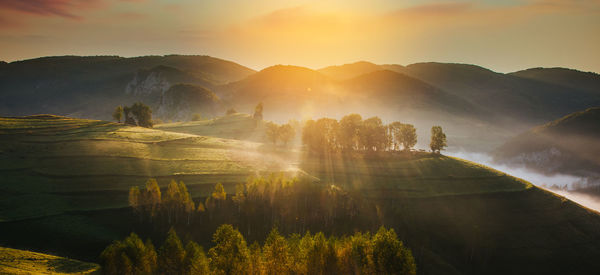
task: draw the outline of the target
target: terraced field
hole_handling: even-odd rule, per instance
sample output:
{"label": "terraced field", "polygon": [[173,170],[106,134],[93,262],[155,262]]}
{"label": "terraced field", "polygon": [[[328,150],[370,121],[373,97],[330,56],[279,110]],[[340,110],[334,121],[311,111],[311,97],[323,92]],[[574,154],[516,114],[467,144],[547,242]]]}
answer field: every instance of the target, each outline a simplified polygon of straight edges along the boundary
{"label": "terraced field", "polygon": [[265,132],[264,122],[253,119],[250,114],[236,113],[228,115],[206,120],[186,122],[179,122],[160,124],[156,125],[155,128],[166,131],[185,133],[206,136],[211,136],[232,139],[248,140],[260,142],[264,141],[264,130]]}
{"label": "terraced field", "polygon": [[8,248],[0,247],[0,274],[52,274],[56,275],[67,274],[99,274],[99,266],[96,264],[79,261],[46,254]]}
{"label": "terraced field", "polygon": [[[136,127],[130,127],[115,123],[50,116],[37,116],[24,118],[0,118],[0,172],[2,176],[2,188],[4,195],[0,197],[0,221],[7,221],[59,214],[75,209],[79,211],[97,209],[125,207],[127,202],[123,197],[124,192],[134,185],[142,185],[149,177],[158,178],[160,183],[165,184],[172,178],[184,181],[198,192],[204,184],[217,182],[232,183],[243,181],[251,172],[269,169],[262,167],[264,161],[252,154],[261,144],[161,131]],[[119,194],[108,199],[97,195],[110,193]]]}

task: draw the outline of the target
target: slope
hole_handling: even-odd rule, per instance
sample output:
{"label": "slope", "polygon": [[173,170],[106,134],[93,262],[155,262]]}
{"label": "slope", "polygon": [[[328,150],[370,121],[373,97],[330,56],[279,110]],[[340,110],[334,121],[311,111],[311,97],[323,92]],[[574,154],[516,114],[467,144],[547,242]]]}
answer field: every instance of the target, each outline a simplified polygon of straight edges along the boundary
{"label": "slope", "polygon": [[0,247],[0,274],[54,274],[58,275],[63,274],[97,274],[100,267],[96,264],[88,263],[61,257],[45,254],[15,249]]}
{"label": "slope", "polygon": [[587,177],[595,177],[600,176],[600,145],[598,141],[600,137],[600,107],[596,107],[577,112],[540,126],[534,128],[511,139],[494,151],[494,157],[496,161],[513,165],[524,166],[546,173],[563,173]]}
{"label": "slope", "polygon": [[507,121],[499,121],[514,127],[527,127],[560,117],[572,112],[600,104],[600,95],[591,92],[520,77],[514,75],[498,73],[478,66],[466,64],[432,63],[416,63],[406,67],[406,73],[442,89],[447,92],[463,98],[478,106],[485,108],[496,114],[503,114],[499,118],[505,117]]}

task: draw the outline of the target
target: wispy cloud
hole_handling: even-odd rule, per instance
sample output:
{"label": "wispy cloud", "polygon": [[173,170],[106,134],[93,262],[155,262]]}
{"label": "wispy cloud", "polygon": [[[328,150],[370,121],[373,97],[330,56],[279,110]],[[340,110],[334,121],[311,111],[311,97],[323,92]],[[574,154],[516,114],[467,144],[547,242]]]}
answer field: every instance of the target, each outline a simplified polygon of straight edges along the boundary
{"label": "wispy cloud", "polygon": [[72,19],[83,19],[78,13],[83,10],[95,8],[103,6],[104,2],[103,0],[0,0],[0,10],[12,11],[17,12],[35,15],[46,16],[57,16]]}

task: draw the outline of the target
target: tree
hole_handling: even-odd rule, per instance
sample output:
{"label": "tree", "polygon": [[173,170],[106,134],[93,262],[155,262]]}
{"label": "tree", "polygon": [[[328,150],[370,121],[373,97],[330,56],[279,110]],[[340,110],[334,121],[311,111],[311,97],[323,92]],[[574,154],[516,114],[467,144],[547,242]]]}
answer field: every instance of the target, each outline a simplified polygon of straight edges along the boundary
{"label": "tree", "polygon": [[217,183],[215,186],[213,191],[211,195],[212,198],[218,200],[226,200],[226,193],[224,187],[221,183]]}
{"label": "tree", "polygon": [[150,217],[155,216],[160,206],[161,202],[161,193],[159,185],[158,187],[158,182],[154,179],[149,179],[146,183],[146,189],[143,195],[143,203]]}
{"label": "tree", "polygon": [[266,240],[264,246],[262,250],[264,259],[263,260],[265,268],[268,274],[285,274],[289,273],[289,260],[288,253],[289,253],[286,239],[282,236],[281,236],[276,228],[273,228]]}
{"label": "tree", "polygon": [[337,120],[329,118],[322,118],[316,121],[308,120],[305,124],[302,135],[302,142],[312,151],[323,154],[329,152],[336,151],[339,146],[337,141],[339,125]]}
{"label": "tree", "polygon": [[202,120],[202,118],[201,114],[197,113],[195,113],[192,117],[192,121],[198,121]]}
{"label": "tree", "polygon": [[261,101],[255,108],[254,115],[253,113],[253,118],[256,120],[262,120],[263,118],[263,105]]}
{"label": "tree", "polygon": [[278,135],[279,139],[283,142],[285,146],[294,138],[295,134],[295,129],[289,124],[283,124],[285,125],[281,125],[278,130]]}
{"label": "tree", "polygon": [[446,146],[447,148],[447,142],[445,133],[443,133],[441,126],[433,126],[431,130],[431,138],[430,147],[432,151],[439,154],[441,150],[443,150]]}
{"label": "tree", "polygon": [[250,275],[259,275],[263,274],[262,269],[263,262],[262,261],[262,254],[260,245],[256,242],[254,242],[249,248],[249,266],[247,274]]}
{"label": "tree", "polygon": [[198,275],[209,274],[210,272],[208,259],[205,254],[201,246],[194,242],[190,240],[187,244],[185,248],[185,254],[183,262],[182,274],[187,275]]}
{"label": "tree", "polygon": [[358,149],[359,143],[359,132],[362,125],[362,117],[357,114],[351,114],[345,116],[340,120],[339,125],[339,129],[338,140],[343,150],[351,150]]}
{"label": "tree", "polygon": [[237,112],[234,108],[230,108],[226,111],[226,115],[229,115],[237,113]]}
{"label": "tree", "polygon": [[103,268],[103,272],[107,274],[153,274],[157,266],[157,258],[155,249],[150,240],[147,240],[145,244],[135,233],[132,233],[122,241],[115,241],[104,250],[100,257]]}
{"label": "tree", "polygon": [[181,207],[182,201],[182,195],[177,184],[175,180],[171,180],[167,187],[167,191],[162,202],[167,210],[168,221],[171,225],[171,220],[174,215],[176,220],[177,220],[176,216]]}
{"label": "tree", "polygon": [[123,107],[121,106],[117,106],[114,111],[112,115],[113,119],[119,122],[120,124],[122,117],[123,119]]}
{"label": "tree", "polygon": [[404,247],[401,241],[399,241],[396,234],[393,229],[387,230],[382,226],[378,231],[373,238],[373,249],[372,254],[374,267],[377,274],[401,274],[412,275],[416,274],[416,267],[413,256],[409,249]]}
{"label": "tree", "polygon": [[390,126],[395,144],[402,145],[403,149],[407,151],[414,147],[416,145],[417,141],[416,128],[411,124],[405,124],[398,122],[392,122]]}
{"label": "tree", "polygon": [[387,135],[386,128],[379,117],[372,117],[363,121],[363,126],[360,131],[360,137],[362,145],[365,149],[373,151],[381,151],[386,149],[388,140]]}
{"label": "tree", "polygon": [[131,114],[131,108],[127,106],[125,106],[124,108],[123,106],[123,110],[125,121],[124,119],[125,124],[132,125],[137,125],[137,123],[133,117],[129,115]]}
{"label": "tree", "polygon": [[139,188],[136,186],[130,188],[129,194],[128,198],[129,206],[133,208],[135,212],[139,212],[140,211],[141,203],[141,194]]}
{"label": "tree", "polygon": [[274,144],[276,144],[277,140],[279,137],[279,127],[277,124],[270,122],[269,121],[266,125],[265,135],[266,139]]}
{"label": "tree", "polygon": [[243,274],[249,267],[249,251],[245,239],[238,230],[234,229],[232,225],[224,224],[217,229],[213,236],[213,240],[214,246],[209,251],[210,265],[213,270],[218,273],[228,274]]}
{"label": "tree", "polygon": [[158,256],[159,270],[162,274],[181,274],[183,270],[183,263],[185,255],[185,251],[183,248],[181,241],[172,227],[167,234],[167,237],[162,247],[160,248]]}
{"label": "tree", "polygon": [[152,128],[153,124],[152,119],[152,112],[149,106],[146,105],[140,102],[137,102],[132,105],[130,109],[132,114],[134,115],[137,120],[137,124],[142,127],[151,128]]}

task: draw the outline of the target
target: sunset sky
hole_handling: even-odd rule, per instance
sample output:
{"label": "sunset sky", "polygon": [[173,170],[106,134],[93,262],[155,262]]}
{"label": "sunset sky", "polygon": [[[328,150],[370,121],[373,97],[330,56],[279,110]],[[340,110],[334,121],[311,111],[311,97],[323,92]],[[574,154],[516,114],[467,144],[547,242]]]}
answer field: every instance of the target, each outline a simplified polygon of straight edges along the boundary
{"label": "sunset sky", "polygon": [[531,67],[567,67],[587,71],[600,72],[600,0],[530,0],[484,1],[347,0],[333,1],[162,0],[0,0],[0,60],[11,61],[51,55],[114,55],[129,56],[175,54],[195,54],[208,55],[234,61],[257,70],[276,64],[292,64],[314,68],[363,60],[379,63],[408,64],[429,61],[469,63],[480,65],[503,73]]}

